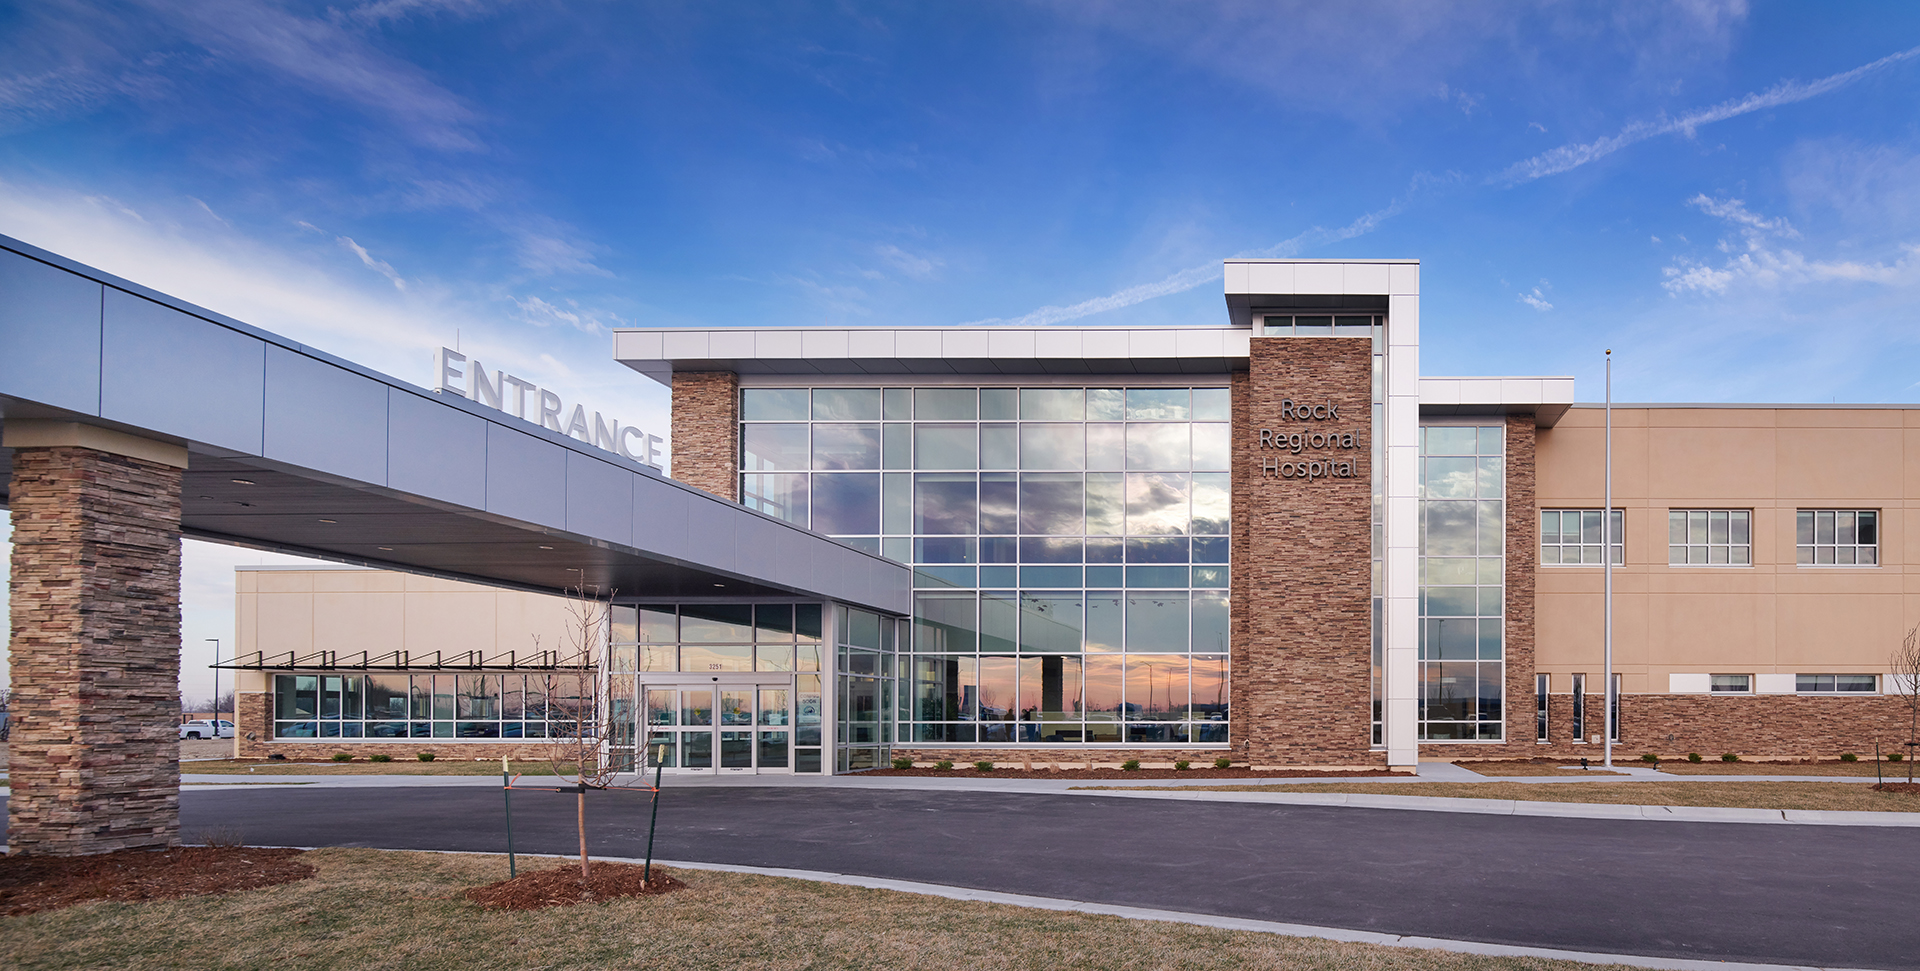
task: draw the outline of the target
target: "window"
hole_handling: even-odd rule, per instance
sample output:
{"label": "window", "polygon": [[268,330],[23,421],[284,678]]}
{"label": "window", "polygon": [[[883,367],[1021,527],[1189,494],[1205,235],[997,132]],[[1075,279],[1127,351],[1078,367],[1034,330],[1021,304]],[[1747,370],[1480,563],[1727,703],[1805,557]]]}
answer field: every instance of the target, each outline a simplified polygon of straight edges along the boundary
{"label": "window", "polygon": [[1751,564],[1751,510],[1670,510],[1669,521],[1670,566],[1733,565],[1745,566]]}
{"label": "window", "polygon": [[1710,676],[1710,690],[1714,693],[1751,693],[1752,675],[1742,674],[1715,674]]}
{"label": "window", "polygon": [[1616,673],[1612,677],[1611,696],[1609,701],[1610,713],[1610,740],[1618,743],[1621,739],[1621,695],[1622,675]]}
{"label": "window", "polygon": [[1872,693],[1878,691],[1877,676],[1870,674],[1798,674],[1796,678],[1796,691],[1803,693]]}
{"label": "window", "polygon": [[1572,695],[1571,718],[1572,736],[1575,741],[1586,741],[1585,694],[1585,675],[1581,673],[1571,674]]}
{"label": "window", "polygon": [[1267,315],[1262,318],[1259,336],[1267,337],[1379,337],[1383,319],[1375,316],[1327,315]]}
{"label": "window", "polygon": [[578,674],[410,674],[398,672],[377,674],[274,674],[274,737],[281,739],[532,739],[569,736],[593,722],[590,691],[583,691]]}
{"label": "window", "polygon": [[[1543,510],[1541,514],[1541,565],[1573,565],[1603,566],[1601,548],[1602,541],[1601,528],[1603,510],[1597,509]],[[1611,539],[1613,562],[1616,566],[1624,565],[1624,511],[1615,508],[1612,517]]]}
{"label": "window", "polygon": [[1505,501],[1504,425],[1448,425],[1421,427],[1419,651],[1420,672],[1419,737],[1427,741],[1504,741],[1504,605]]}
{"label": "window", "polygon": [[[892,677],[865,678],[858,641],[843,651],[840,690],[848,734],[837,757],[842,769],[884,764],[889,745],[1227,744],[1232,439],[1230,390],[1225,386],[1081,386],[747,387],[741,390],[742,503],[913,566],[914,614]],[[678,645],[681,671],[747,669],[749,651],[762,658],[768,647],[734,641]],[[1371,337],[1380,329],[1369,314],[1352,337]],[[890,721],[866,713],[893,710]]]}
{"label": "window", "polygon": [[1799,510],[1796,519],[1797,564],[1805,565],[1877,566],[1877,510]]}
{"label": "window", "polygon": [[1536,739],[1540,742],[1549,741],[1549,700],[1550,674],[1536,674]]}

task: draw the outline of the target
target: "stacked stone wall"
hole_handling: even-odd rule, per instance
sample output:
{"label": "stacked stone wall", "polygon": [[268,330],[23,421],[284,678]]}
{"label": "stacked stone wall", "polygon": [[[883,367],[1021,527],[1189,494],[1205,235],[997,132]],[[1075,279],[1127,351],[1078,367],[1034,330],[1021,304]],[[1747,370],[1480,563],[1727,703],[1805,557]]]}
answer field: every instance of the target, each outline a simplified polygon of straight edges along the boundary
{"label": "stacked stone wall", "polygon": [[180,469],[76,446],[18,448],[12,457],[11,662],[9,849],[11,853],[71,855],[177,845],[180,624]]}
{"label": "stacked stone wall", "polygon": [[738,422],[739,384],[736,373],[719,371],[715,372],[676,372],[673,377],[672,410],[671,475],[677,480],[734,502],[739,500]]}
{"label": "stacked stone wall", "polygon": [[[1371,446],[1372,348],[1367,340],[1328,338],[1256,338],[1252,343],[1248,371],[1233,376],[1231,755],[1238,763],[1260,766],[1384,766],[1385,754],[1371,746]],[[1263,448],[1262,429],[1282,435],[1324,433],[1352,434],[1353,447]],[[1353,462],[1352,475],[1284,476],[1279,463]],[[1301,420],[1298,408],[1335,404],[1340,415]]]}

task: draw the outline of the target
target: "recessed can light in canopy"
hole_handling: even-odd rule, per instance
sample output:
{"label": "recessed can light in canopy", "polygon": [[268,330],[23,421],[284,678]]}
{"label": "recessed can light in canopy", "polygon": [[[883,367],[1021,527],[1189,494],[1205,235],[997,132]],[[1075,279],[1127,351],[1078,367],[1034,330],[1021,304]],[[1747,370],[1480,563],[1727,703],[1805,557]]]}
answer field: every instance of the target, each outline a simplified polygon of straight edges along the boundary
{"label": "recessed can light in canopy", "polygon": [[241,478],[234,478],[230,481],[235,484],[251,486],[256,484],[254,481]]}

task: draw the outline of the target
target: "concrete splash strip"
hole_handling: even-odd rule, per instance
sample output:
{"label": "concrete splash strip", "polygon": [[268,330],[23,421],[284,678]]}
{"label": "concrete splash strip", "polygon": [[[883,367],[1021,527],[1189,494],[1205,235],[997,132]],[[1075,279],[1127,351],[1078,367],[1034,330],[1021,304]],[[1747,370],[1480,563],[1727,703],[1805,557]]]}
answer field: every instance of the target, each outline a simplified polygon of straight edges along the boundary
{"label": "concrete splash strip", "polygon": [[1853,811],[1834,811],[1547,802],[1356,793],[1292,793],[1073,789],[1066,794],[1082,796],[1249,803],[1569,818],[1620,819],[1638,818],[1655,821],[1920,828],[1920,813]]}

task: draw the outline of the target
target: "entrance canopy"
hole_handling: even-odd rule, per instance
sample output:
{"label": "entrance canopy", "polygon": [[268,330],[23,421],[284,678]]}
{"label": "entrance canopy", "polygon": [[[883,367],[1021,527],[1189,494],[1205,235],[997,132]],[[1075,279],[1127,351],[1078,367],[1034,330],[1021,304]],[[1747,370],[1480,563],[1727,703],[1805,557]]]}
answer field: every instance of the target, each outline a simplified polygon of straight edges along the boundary
{"label": "entrance canopy", "polygon": [[[897,614],[908,610],[908,568],[666,478],[636,462],[452,395],[435,393],[0,235],[0,444],[21,445],[145,440],[184,460],[182,530],[187,536],[351,563],[413,571],[551,593],[580,582],[627,597],[800,596],[826,598]],[[11,448],[0,447],[0,505],[11,476]]]}

